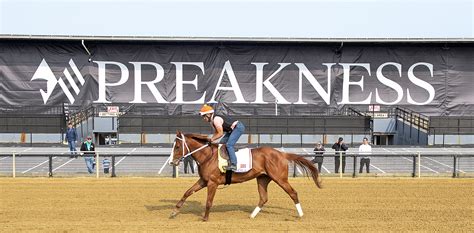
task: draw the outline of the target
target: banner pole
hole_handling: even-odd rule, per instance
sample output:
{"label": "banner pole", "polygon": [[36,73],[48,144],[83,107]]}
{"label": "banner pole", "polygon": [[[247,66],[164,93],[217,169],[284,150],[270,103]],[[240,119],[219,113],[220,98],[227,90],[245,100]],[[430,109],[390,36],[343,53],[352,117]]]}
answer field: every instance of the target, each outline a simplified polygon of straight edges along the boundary
{"label": "banner pole", "polygon": [[278,100],[275,100],[275,116],[278,116],[278,108],[277,103],[278,105]]}

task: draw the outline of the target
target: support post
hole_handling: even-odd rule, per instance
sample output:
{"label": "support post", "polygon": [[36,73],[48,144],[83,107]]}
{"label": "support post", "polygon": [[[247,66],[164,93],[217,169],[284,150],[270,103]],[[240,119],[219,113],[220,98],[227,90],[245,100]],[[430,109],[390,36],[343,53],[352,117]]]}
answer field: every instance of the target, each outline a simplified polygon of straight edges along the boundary
{"label": "support post", "polygon": [[412,155],[413,160],[413,164],[412,177],[414,178],[416,174],[416,156],[414,155]]}
{"label": "support post", "polygon": [[278,102],[279,101],[275,100],[275,116],[278,116]]}
{"label": "support post", "polygon": [[421,155],[419,151],[417,155],[418,159],[418,178],[422,177],[421,176]]}
{"label": "support post", "polygon": [[455,155],[453,155],[453,172],[452,177],[455,178],[457,177],[457,156]]}
{"label": "support post", "polygon": [[172,176],[173,178],[177,178],[178,176],[178,171],[177,166],[173,165],[172,170],[173,168],[172,172]]}
{"label": "support post", "polygon": [[111,173],[111,177],[116,177],[115,170],[115,155],[112,155],[112,159],[111,164],[112,162],[111,167],[112,165],[111,170],[112,168]]}
{"label": "support post", "polygon": [[16,176],[16,155],[14,152],[12,155],[12,175],[14,179]]}
{"label": "support post", "polygon": [[293,173],[293,177],[296,177],[297,176],[296,171],[297,167],[296,169],[296,163],[293,163],[294,167]]}
{"label": "support post", "polygon": [[48,156],[49,164],[49,171],[48,173],[49,177],[53,177],[53,171],[51,170],[53,170],[52,166],[53,168],[52,163],[52,155],[50,155]]}
{"label": "support post", "polygon": [[339,155],[339,175],[341,179],[343,177],[342,168],[342,162],[343,164],[342,159],[342,153],[340,150]]}
{"label": "support post", "polygon": [[352,177],[355,178],[356,178],[356,169],[357,159],[357,155],[354,154],[353,157],[353,172]]}
{"label": "support post", "polygon": [[97,153],[96,156],[96,176],[97,180],[99,178],[100,164],[99,153]]}

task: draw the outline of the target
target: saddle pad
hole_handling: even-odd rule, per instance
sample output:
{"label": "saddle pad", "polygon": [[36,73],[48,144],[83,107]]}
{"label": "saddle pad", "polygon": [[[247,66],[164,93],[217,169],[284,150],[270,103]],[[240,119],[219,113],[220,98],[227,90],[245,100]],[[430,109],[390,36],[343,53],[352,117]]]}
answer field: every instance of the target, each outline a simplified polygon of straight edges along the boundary
{"label": "saddle pad", "polygon": [[[243,173],[248,172],[251,168],[252,170],[252,157],[251,150],[248,148],[243,148],[245,149],[241,149],[236,152],[237,162],[237,168],[236,173]],[[219,147],[218,164],[219,169],[222,173],[226,173],[225,167],[228,165],[227,160],[222,158],[220,153],[220,149]]]}
{"label": "saddle pad", "polygon": [[240,149],[240,150],[236,152],[237,162],[237,170],[234,172],[239,173],[243,173],[249,171],[251,168],[252,170],[252,157],[251,150],[248,148],[243,148],[245,149]]}

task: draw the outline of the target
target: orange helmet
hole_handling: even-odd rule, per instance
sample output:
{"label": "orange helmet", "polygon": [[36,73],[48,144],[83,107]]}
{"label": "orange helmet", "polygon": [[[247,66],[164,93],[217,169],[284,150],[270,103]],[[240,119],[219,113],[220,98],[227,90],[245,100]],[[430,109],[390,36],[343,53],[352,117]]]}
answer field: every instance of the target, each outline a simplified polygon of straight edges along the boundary
{"label": "orange helmet", "polygon": [[214,109],[210,106],[205,104],[205,106],[204,104],[200,111],[200,114],[201,116],[209,113],[214,113]]}

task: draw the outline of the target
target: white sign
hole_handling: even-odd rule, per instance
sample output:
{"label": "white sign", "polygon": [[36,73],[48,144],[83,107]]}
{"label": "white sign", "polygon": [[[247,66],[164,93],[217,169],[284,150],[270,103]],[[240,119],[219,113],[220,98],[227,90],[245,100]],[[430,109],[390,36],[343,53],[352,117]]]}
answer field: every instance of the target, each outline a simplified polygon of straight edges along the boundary
{"label": "white sign", "polygon": [[119,107],[117,106],[107,106],[107,112],[110,113],[119,113]]}
{"label": "white sign", "polygon": [[99,117],[118,117],[119,115],[119,113],[117,112],[99,112]]}
{"label": "white sign", "polygon": [[369,105],[369,111],[380,111],[380,105]]}

